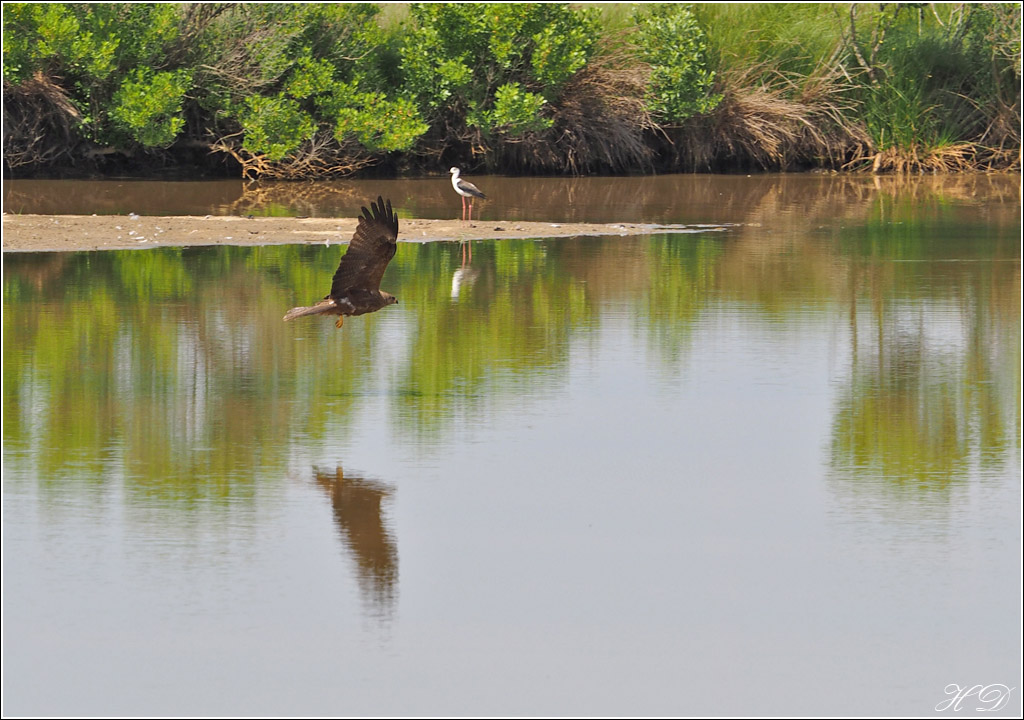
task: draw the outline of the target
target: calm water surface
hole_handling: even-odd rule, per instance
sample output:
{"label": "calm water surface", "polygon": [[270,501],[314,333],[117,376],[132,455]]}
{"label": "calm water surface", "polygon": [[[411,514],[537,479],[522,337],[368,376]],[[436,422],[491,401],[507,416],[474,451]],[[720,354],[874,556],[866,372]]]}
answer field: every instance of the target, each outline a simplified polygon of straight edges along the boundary
{"label": "calm water surface", "polygon": [[[326,318],[283,324],[284,310],[323,296],[339,258],[338,247],[275,246],[3,255],[3,409],[4,715],[288,715],[929,714],[946,699],[949,684],[1015,687],[996,717],[1021,713],[1021,275],[1019,178],[888,182],[871,178],[667,178],[630,212],[676,221],[744,223],[725,232],[628,238],[402,244],[382,283],[401,303],[335,328]],[[586,195],[562,209],[591,215],[616,195]],[[616,180],[623,203],[647,179]],[[537,202],[531,212],[555,215],[559,207]]]}

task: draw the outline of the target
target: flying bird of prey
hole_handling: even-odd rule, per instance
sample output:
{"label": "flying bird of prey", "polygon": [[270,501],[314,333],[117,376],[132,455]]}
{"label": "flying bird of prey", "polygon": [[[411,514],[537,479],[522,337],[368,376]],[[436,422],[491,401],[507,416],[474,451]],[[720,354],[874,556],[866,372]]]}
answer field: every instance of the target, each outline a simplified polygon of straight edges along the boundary
{"label": "flying bird of prey", "polygon": [[337,315],[336,328],[342,328],[344,317],[369,313],[398,302],[394,296],[379,289],[382,277],[388,264],[395,254],[398,231],[398,217],[392,210],[391,203],[378,197],[377,203],[371,203],[371,209],[363,208],[354,235],[334,275],[330,292],[324,299],[309,307],[297,307],[288,311],[283,319],[287,321],[307,315]]}
{"label": "flying bird of prey", "polygon": [[474,197],[479,198],[486,199],[486,195],[473,184],[465,180],[460,178],[460,169],[457,167],[451,167],[449,171],[452,175],[451,180],[454,190],[462,197],[463,215],[462,219],[466,221],[466,199],[469,198],[469,219],[471,222],[472,216],[472,201]]}

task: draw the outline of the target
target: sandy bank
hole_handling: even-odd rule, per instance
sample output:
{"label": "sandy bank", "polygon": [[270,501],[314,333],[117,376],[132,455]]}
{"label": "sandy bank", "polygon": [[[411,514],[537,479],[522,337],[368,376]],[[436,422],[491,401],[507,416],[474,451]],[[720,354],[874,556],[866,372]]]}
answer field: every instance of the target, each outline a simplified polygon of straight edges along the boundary
{"label": "sandy bank", "polygon": [[[256,245],[347,242],[356,228],[356,218],[282,218],[223,216],[147,216],[19,215],[4,214],[2,249],[7,252],[98,250],[175,246]],[[486,221],[465,222],[446,220],[402,219],[400,223],[400,241],[415,242],[512,238],[544,238],[586,235],[634,235],[664,232],[689,232],[719,229],[723,226],[693,226],[626,223],[610,224]]]}

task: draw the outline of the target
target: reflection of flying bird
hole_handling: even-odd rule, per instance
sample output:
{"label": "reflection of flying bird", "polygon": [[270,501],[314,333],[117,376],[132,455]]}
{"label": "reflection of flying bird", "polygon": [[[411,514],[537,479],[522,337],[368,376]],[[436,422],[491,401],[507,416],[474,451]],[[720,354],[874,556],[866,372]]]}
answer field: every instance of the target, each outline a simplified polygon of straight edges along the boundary
{"label": "reflection of flying bird", "polygon": [[451,180],[454,189],[462,197],[463,215],[462,219],[466,221],[466,198],[469,198],[469,218],[470,222],[472,218],[472,198],[477,198],[486,199],[485,194],[478,189],[475,185],[465,180],[460,178],[460,169],[456,167],[452,167],[449,171],[452,175]]}
{"label": "reflection of flying bird", "polygon": [[395,254],[398,231],[398,217],[392,210],[390,200],[386,203],[379,196],[377,202],[371,204],[371,211],[364,207],[355,232],[333,278],[330,294],[313,306],[292,308],[284,317],[285,321],[308,315],[322,314],[339,316],[335,326],[341,329],[344,317],[369,313],[398,302],[394,296],[379,289],[381,279],[388,264]]}
{"label": "reflection of flying bird", "polygon": [[381,483],[358,477],[346,477],[340,465],[333,473],[314,468],[315,481],[330,497],[336,523],[344,545],[358,565],[359,583],[365,594],[384,610],[394,601],[398,574],[398,554],[396,542],[384,522],[382,503],[391,496],[391,490]]}

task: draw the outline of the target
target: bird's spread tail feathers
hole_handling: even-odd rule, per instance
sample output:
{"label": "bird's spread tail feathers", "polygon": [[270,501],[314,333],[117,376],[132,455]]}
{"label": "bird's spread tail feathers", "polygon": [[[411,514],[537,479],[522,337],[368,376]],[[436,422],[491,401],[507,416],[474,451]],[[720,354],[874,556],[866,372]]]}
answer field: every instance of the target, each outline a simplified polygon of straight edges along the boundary
{"label": "bird's spread tail feathers", "polygon": [[332,299],[325,299],[310,307],[297,307],[293,308],[287,312],[283,319],[285,321],[289,321],[295,318],[311,315],[322,314],[328,312],[336,306]]}

